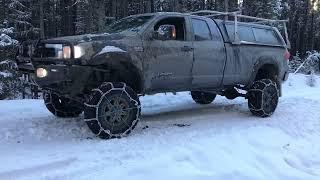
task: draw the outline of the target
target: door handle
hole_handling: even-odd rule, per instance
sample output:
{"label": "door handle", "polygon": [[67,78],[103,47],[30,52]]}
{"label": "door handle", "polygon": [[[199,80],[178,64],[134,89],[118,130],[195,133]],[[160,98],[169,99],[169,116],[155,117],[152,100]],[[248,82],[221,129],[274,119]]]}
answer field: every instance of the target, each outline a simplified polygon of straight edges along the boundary
{"label": "door handle", "polygon": [[193,48],[189,46],[185,46],[180,49],[185,52],[193,51],[194,48]]}

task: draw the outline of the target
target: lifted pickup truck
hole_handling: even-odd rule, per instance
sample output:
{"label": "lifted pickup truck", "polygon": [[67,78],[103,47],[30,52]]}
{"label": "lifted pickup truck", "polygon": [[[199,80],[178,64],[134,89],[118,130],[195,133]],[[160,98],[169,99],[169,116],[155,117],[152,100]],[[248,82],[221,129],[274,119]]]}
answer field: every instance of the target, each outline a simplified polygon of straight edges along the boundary
{"label": "lifted pickup truck", "polygon": [[[210,104],[219,95],[232,99],[239,97],[247,98],[250,111],[255,115],[261,117],[267,117],[272,115],[276,109],[281,92],[281,85],[288,77],[288,60],[290,55],[287,50],[289,43],[288,39],[284,40],[277,28],[261,24],[272,21],[240,15],[236,13],[221,13],[213,11],[203,11],[191,14],[169,13],[162,13],[146,14],[131,16],[120,20],[111,25],[102,34],[91,34],[58,38],[38,41],[32,47],[27,44],[21,47],[17,60],[20,70],[33,75],[35,82],[44,91],[44,102],[49,111],[59,117],[74,117],[80,115],[84,110],[84,119],[92,132],[101,138],[106,139],[125,136],[133,130],[140,119],[141,106],[139,96],[164,92],[172,92],[191,91],[191,95],[195,102],[201,104]],[[227,15],[232,17],[234,21],[221,20],[212,18],[220,15]],[[239,22],[238,17],[259,20],[258,22],[250,23]]]}

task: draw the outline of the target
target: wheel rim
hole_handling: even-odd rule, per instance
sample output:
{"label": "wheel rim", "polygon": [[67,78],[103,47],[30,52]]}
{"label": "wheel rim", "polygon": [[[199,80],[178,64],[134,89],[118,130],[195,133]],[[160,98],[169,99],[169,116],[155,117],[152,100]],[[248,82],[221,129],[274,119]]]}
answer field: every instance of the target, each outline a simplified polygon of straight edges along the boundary
{"label": "wheel rim", "polygon": [[102,114],[103,118],[103,124],[110,126],[116,126],[120,125],[124,123],[126,124],[127,119],[129,118],[130,112],[130,106],[128,102],[123,98],[120,96],[114,96],[109,98],[108,98],[102,109],[103,110]]}

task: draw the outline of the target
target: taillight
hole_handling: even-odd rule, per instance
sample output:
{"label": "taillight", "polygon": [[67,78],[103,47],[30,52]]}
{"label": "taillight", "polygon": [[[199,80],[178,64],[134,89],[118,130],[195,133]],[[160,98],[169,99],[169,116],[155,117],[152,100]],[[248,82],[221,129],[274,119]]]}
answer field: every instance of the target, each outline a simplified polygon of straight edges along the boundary
{"label": "taillight", "polygon": [[291,56],[290,52],[287,50],[286,51],[284,55],[285,59],[285,60],[289,60]]}

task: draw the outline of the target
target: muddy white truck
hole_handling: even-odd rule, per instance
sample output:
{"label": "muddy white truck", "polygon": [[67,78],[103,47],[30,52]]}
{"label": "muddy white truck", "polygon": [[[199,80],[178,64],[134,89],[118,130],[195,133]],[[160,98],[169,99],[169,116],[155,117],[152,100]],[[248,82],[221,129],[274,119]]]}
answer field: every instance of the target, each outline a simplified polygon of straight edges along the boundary
{"label": "muddy white truck", "polygon": [[[140,119],[141,107],[139,97],[156,93],[190,91],[195,102],[201,104],[211,104],[217,95],[224,96],[229,99],[240,97],[248,98],[248,106],[253,115],[261,117],[267,117],[272,115],[276,109],[281,92],[281,84],[288,79],[288,62],[290,55],[287,49],[290,45],[286,31],[286,21],[264,19],[241,15],[237,12],[229,13],[210,11],[201,11],[187,14],[177,13],[164,13],[144,14],[126,17],[108,26],[105,31],[100,33],[40,40],[33,44],[25,43],[21,46],[17,60],[20,70],[31,75],[35,83],[44,91],[44,102],[49,111],[59,117],[75,117],[84,112],[84,119],[87,124],[94,134],[104,139],[123,137],[131,132],[135,127]],[[281,24],[284,30],[285,39],[277,28],[264,24]],[[218,16],[224,16],[231,20],[218,20]],[[251,22],[240,22],[244,19]]]}

